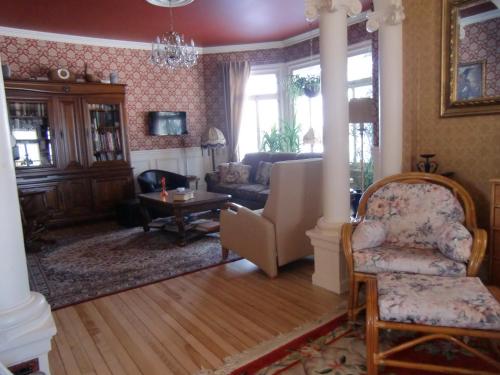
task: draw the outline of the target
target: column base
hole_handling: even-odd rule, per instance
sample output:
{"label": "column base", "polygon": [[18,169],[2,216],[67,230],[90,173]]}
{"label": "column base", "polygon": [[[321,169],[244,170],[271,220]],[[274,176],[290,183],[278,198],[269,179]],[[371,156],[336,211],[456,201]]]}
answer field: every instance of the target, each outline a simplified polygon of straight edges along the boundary
{"label": "column base", "polygon": [[9,310],[0,311],[0,361],[4,366],[8,367],[34,359],[38,359],[39,367],[41,371],[48,375],[50,374],[48,359],[48,353],[51,349],[51,339],[56,333],[56,327],[53,320],[50,307],[43,296],[39,293],[31,292],[30,296],[26,302]]}
{"label": "column base", "polygon": [[340,242],[341,235],[340,234],[342,224],[330,223],[321,218],[315,228],[306,232],[309,237],[314,248],[314,253],[315,271],[312,277],[313,284],[324,288],[338,294],[341,294],[347,291],[349,286],[348,279],[348,273],[343,251]]}

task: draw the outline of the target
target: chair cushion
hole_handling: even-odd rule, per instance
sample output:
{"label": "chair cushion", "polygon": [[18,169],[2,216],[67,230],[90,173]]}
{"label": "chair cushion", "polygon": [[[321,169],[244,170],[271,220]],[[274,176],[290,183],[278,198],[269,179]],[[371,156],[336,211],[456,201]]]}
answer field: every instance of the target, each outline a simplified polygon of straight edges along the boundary
{"label": "chair cushion", "polygon": [[380,246],[372,248],[353,251],[354,265],[354,270],[357,272],[376,274],[383,272],[398,272],[415,273],[428,275],[451,276],[466,276],[466,265],[462,262],[458,262],[448,258],[436,249],[427,249],[404,247],[400,247],[385,243]]}
{"label": "chair cushion", "polygon": [[399,246],[408,246],[422,248],[437,248],[437,238],[440,232],[440,228],[446,223],[458,222],[463,224],[464,218],[464,213],[461,205],[451,191],[444,187],[436,184],[426,183],[407,184],[403,183],[389,183],[378,190],[368,199],[366,219],[382,221],[387,231],[386,241]]}
{"label": "chair cushion", "polygon": [[386,236],[386,232],[383,224],[379,221],[372,221],[364,220],[358,224],[352,236],[352,249],[355,251],[360,249],[371,248],[376,247],[382,245],[385,241]]}
{"label": "chair cushion", "polygon": [[377,277],[379,316],[381,320],[408,323],[414,323],[426,325],[493,330],[500,330],[500,305],[478,278],[469,277],[451,278],[435,276],[404,274],[380,273]]}
{"label": "chair cushion", "polygon": [[473,240],[471,233],[460,223],[453,223],[451,224],[445,224],[441,229],[441,233],[438,237],[437,242],[438,249],[447,257],[457,261],[466,262],[468,261],[471,255]]}

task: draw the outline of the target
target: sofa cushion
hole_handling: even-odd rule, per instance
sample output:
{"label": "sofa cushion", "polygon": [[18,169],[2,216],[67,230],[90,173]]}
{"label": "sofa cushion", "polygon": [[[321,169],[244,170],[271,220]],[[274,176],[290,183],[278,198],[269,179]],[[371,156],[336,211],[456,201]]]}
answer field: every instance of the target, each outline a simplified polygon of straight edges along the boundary
{"label": "sofa cushion", "polygon": [[366,249],[357,250],[353,252],[354,266],[354,271],[372,274],[377,274],[383,272],[397,272],[414,273],[430,275],[449,276],[466,276],[466,267],[465,263],[455,261],[446,257],[437,249],[427,249],[395,246],[387,243],[377,247]]}
{"label": "sofa cushion", "polygon": [[380,273],[377,277],[379,315],[381,320],[408,323],[414,323],[427,325],[492,330],[500,331],[500,305],[478,278],[469,277],[451,278],[434,276],[386,273]]}
{"label": "sofa cushion", "polygon": [[441,228],[441,232],[437,240],[438,249],[446,256],[457,261],[467,262],[470,259],[473,240],[471,233],[460,223],[452,223],[450,224],[446,224]]}
{"label": "sofa cushion", "polygon": [[240,163],[230,163],[223,163],[218,166],[219,174],[221,183],[226,184],[248,184],[249,180],[251,166]]}
{"label": "sofa cushion", "polygon": [[260,161],[258,167],[255,179],[256,184],[269,185],[271,172],[272,164],[273,163],[268,162]]}
{"label": "sofa cushion", "polygon": [[385,240],[386,236],[386,231],[384,225],[379,221],[372,221],[364,220],[358,224],[352,236],[352,249],[355,251],[360,249],[371,248],[379,246],[383,244]]}
{"label": "sofa cushion", "polygon": [[257,200],[259,192],[263,191],[263,190],[267,189],[267,186],[259,184],[242,184],[244,185],[239,185],[233,192],[234,197],[246,200]]}
{"label": "sofa cushion", "polygon": [[255,153],[249,153],[245,155],[242,161],[243,164],[250,165],[251,167],[250,173],[250,177],[249,179],[251,183],[255,182],[255,178],[256,176],[259,163],[261,161],[271,162],[272,156],[273,153],[263,152],[259,152]]}
{"label": "sofa cushion", "polygon": [[440,233],[440,229],[445,223],[464,222],[464,213],[461,205],[451,191],[444,187],[436,184],[422,183],[413,184],[397,183],[389,183],[378,190],[368,199],[367,207],[366,220],[382,221],[387,231],[386,241],[399,246],[407,246],[425,248],[437,248],[437,238]]}

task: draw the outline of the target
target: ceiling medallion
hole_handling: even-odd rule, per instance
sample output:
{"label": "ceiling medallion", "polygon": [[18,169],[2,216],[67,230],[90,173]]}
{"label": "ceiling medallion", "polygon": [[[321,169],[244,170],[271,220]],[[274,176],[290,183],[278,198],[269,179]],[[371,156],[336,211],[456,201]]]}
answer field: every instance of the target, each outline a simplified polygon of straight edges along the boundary
{"label": "ceiling medallion", "polygon": [[160,36],[157,36],[155,41],[152,44],[151,60],[153,64],[171,69],[184,68],[189,68],[195,65],[198,59],[198,51],[192,39],[189,44],[185,42],[183,34],[174,31],[173,13],[172,8],[187,5],[195,0],[145,0],[152,4],[170,8],[170,31]]}
{"label": "ceiling medallion", "polygon": [[166,0],[145,0],[149,3],[153,5],[165,7],[179,7],[187,5],[193,2],[195,0],[170,0],[172,1]]}

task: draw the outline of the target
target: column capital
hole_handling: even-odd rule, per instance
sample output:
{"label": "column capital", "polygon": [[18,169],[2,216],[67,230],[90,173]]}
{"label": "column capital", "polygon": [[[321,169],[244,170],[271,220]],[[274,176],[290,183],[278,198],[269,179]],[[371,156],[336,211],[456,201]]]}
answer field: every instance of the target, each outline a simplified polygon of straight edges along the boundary
{"label": "column capital", "polygon": [[390,25],[392,26],[400,24],[405,20],[404,6],[402,4],[402,0],[388,0],[391,2],[383,9],[368,13],[367,18],[366,28],[368,32],[374,32],[378,30],[382,25]]}
{"label": "column capital", "polygon": [[317,19],[323,10],[329,12],[334,12],[340,9],[345,10],[348,16],[352,17],[357,15],[361,12],[362,8],[361,2],[358,0],[305,0],[305,16],[307,21],[311,22]]}

